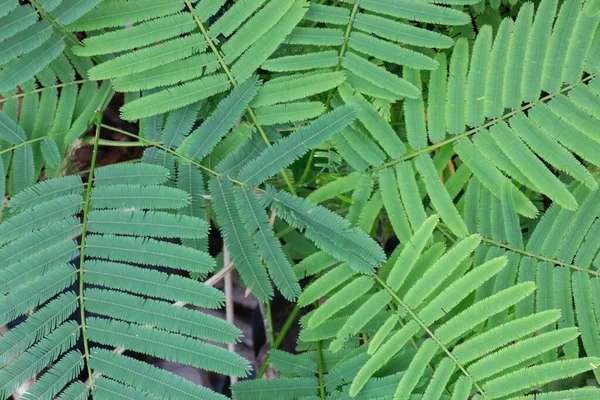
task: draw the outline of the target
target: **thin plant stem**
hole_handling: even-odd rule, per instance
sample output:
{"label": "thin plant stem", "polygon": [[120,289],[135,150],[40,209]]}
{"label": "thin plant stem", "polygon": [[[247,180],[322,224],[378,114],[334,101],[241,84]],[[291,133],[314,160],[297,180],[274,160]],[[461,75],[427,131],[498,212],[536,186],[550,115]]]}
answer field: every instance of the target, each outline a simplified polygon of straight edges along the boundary
{"label": "thin plant stem", "polygon": [[[484,236],[481,236],[481,241],[490,245],[502,248],[521,255],[537,259],[538,260],[548,262],[552,264],[568,268],[577,271],[586,273],[593,276],[600,277],[600,272],[594,271],[587,269],[555,259],[554,259],[520,249],[514,248],[507,244],[499,242]],[[443,233],[443,228],[447,235],[451,235],[449,232],[445,231],[446,225],[440,222],[436,227]]]}
{"label": "thin plant stem", "polygon": [[[191,164],[196,166],[210,174],[220,177],[223,175],[199,163],[194,160],[182,155],[167,147],[163,146],[160,142],[156,142],[131,133],[109,125],[103,124],[102,123],[102,127],[110,130],[136,139],[147,144],[160,149],[169,153],[176,157],[181,159]],[[236,183],[244,185],[242,182],[236,181]]]}
{"label": "thin plant stem", "polygon": [[[275,339],[271,346],[271,350],[279,348],[289,329],[295,320],[300,310],[300,306],[296,304],[294,308],[288,316],[279,334]],[[269,364],[270,358],[268,354],[267,356],[261,365],[257,374],[257,379],[260,379],[264,374]]]}
{"label": "thin plant stem", "polygon": [[[326,399],[324,383],[323,378],[324,372],[323,357],[322,340],[317,340],[316,344],[317,358],[318,372],[317,370],[318,375],[319,387],[319,394],[321,399],[324,400]],[[316,309],[319,307],[318,300],[314,302],[314,308]]]}
{"label": "thin plant stem", "polygon": [[84,306],[84,292],[85,250],[89,212],[90,207],[92,186],[96,164],[98,149],[98,143],[100,136],[101,125],[103,114],[100,110],[96,112],[96,122],[95,139],[91,162],[85,201],[83,207],[83,216],[80,251],[79,270],[79,303],[84,354],[89,380],[89,387],[93,387],[94,379],[90,365],[90,357],[89,346],[86,331],[86,326]]}
{"label": "thin plant stem", "polygon": [[[226,319],[229,324],[234,325],[235,319],[234,313],[233,290],[233,282],[231,274],[227,273],[224,278],[224,293],[226,297]],[[223,250],[223,258],[224,266],[227,266],[231,264],[231,257],[226,245],[224,245]],[[235,353],[235,343],[228,343],[228,350],[233,353]],[[237,382],[237,376],[230,375],[230,384],[233,384]]]}
{"label": "thin plant stem", "polygon": [[556,94],[549,94],[534,102],[529,103],[519,109],[510,112],[498,118],[492,120],[478,127],[469,130],[461,134],[408,154],[399,158],[392,160],[381,165],[370,169],[371,172],[386,168],[407,160],[414,158],[420,155],[428,153],[444,146],[448,144],[453,143],[465,137],[468,137],[482,130],[494,125],[519,113],[534,107],[536,104],[547,101],[553,98],[558,94],[561,94],[572,89],[578,85],[586,82],[594,78],[596,76],[592,74],[578,82],[564,87]]}

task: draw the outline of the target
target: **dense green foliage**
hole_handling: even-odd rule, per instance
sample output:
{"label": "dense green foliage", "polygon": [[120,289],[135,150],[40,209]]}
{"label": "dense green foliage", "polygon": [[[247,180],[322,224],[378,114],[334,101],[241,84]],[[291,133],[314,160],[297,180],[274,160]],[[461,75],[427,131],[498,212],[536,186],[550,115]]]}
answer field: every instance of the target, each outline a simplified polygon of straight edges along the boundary
{"label": "dense green foliage", "polygon": [[[269,304],[275,291],[304,308],[296,355],[275,349],[284,336],[273,342],[268,361],[280,375],[274,379],[242,380],[231,387],[235,399],[600,399],[600,174],[600,0],[320,0],[29,0],[0,0],[0,189],[4,198],[0,223],[0,325],[11,327],[0,339],[0,398],[6,398],[34,377],[23,399],[222,399],[222,395],[129,355],[138,353],[234,377],[250,376],[252,363],[218,345],[238,342],[240,329],[197,308],[222,308],[227,297],[205,279],[228,270],[221,257],[211,257],[207,240],[211,224],[218,229],[244,285],[261,302]],[[97,167],[98,147],[120,144],[103,138],[117,131],[145,149],[141,161]],[[136,134],[103,123],[103,113],[112,99],[120,103],[120,118],[140,127]],[[89,170],[74,172],[69,160],[83,144],[94,148]],[[381,247],[395,235],[401,244],[387,254]]]}

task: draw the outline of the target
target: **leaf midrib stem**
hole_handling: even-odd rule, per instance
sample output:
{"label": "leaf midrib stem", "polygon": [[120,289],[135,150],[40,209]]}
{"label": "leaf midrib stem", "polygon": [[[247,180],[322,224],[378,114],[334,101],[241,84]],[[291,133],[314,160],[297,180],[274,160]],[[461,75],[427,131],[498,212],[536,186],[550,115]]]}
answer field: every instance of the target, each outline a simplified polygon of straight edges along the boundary
{"label": "leaf midrib stem", "polygon": [[88,387],[93,387],[94,377],[91,370],[90,362],[90,356],[88,340],[86,332],[86,328],[84,302],[84,271],[85,249],[89,211],[91,200],[91,192],[96,164],[98,149],[98,144],[100,137],[101,124],[103,115],[103,111],[97,111],[95,123],[96,127],[94,139],[94,144],[88,179],[88,183],[86,189],[86,195],[83,210],[83,215],[80,251],[79,272],[79,301],[82,335],[84,350],[84,357],[86,360],[86,366],[89,379]]}
{"label": "leaf midrib stem", "polygon": [[[205,28],[203,24],[189,0],[184,0],[188,9],[190,10],[198,27],[201,31],[207,42],[211,50],[216,56],[219,63],[234,88],[238,86],[237,82],[211,38]],[[249,105],[246,110],[251,121],[259,132],[263,140],[268,147],[272,145],[260,123],[253,109]],[[297,196],[297,193],[290,179],[285,170],[280,173],[291,194]]]}

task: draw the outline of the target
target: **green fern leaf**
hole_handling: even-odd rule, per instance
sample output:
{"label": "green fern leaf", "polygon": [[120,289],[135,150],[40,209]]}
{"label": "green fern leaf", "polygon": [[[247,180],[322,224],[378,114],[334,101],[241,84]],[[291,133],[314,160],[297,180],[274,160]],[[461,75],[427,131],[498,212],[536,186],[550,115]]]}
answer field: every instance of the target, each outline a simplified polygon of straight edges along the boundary
{"label": "green fern leaf", "polygon": [[239,179],[249,185],[253,186],[259,184],[271,176],[280,171],[302,155],[310,148],[317,146],[334,134],[342,129],[354,120],[358,116],[358,111],[352,106],[348,105],[344,105],[325,115],[306,126],[296,131],[289,136],[280,140],[276,144],[265,151],[258,157],[249,163],[240,171]]}

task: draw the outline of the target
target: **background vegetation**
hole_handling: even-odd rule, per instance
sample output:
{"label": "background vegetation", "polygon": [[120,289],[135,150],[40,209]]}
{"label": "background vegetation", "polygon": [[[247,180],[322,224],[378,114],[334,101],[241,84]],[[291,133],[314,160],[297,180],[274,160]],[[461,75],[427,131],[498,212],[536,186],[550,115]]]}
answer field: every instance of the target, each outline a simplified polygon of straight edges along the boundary
{"label": "background vegetation", "polygon": [[497,0],[29,0],[0,0],[0,189],[4,198],[0,223],[0,337],[0,397],[32,399],[250,399],[600,399],[600,363],[600,191],[598,187],[600,159],[600,0],[503,1]]}

